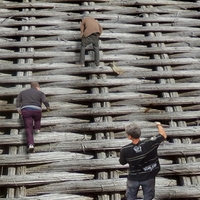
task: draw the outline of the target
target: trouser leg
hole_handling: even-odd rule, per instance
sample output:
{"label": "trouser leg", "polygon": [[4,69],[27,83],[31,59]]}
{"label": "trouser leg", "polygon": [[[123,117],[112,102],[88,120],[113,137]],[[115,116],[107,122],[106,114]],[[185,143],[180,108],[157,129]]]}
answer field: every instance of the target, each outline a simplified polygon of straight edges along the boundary
{"label": "trouser leg", "polygon": [[94,61],[96,66],[99,66],[99,37],[95,35],[94,35],[93,39],[93,43],[94,57]]}
{"label": "trouser leg", "polygon": [[80,58],[80,64],[84,64],[85,62],[85,49],[88,44],[87,38],[86,37],[82,37],[81,39],[81,43]]}
{"label": "trouser leg", "polygon": [[152,200],[154,198],[155,194],[155,178],[154,178],[144,181],[141,182],[143,193],[144,196],[144,200]]}
{"label": "trouser leg", "polygon": [[31,113],[33,111],[22,110],[22,115],[24,123],[26,135],[27,145],[29,146],[30,144],[34,145],[33,130],[33,119]]}
{"label": "trouser leg", "polygon": [[38,110],[34,111],[33,112],[34,126],[35,130],[40,130],[41,128],[41,121],[42,111]]}
{"label": "trouser leg", "polygon": [[137,195],[140,185],[138,181],[133,181],[127,180],[127,184],[126,195],[126,199],[129,200],[135,200],[137,196]]}

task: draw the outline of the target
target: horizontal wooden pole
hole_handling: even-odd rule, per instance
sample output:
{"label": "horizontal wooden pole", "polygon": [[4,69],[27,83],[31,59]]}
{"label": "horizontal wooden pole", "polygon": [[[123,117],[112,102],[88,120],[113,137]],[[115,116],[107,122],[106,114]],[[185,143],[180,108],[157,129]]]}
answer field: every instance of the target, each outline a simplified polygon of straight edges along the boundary
{"label": "horizontal wooden pole", "polygon": [[[42,130],[40,134],[35,134],[34,137],[36,148],[40,149],[39,148],[38,144],[42,145],[52,143],[60,143],[72,141],[76,141],[89,140],[91,139],[92,135],[89,131],[83,134],[79,133],[63,132],[50,132],[44,131]],[[200,136],[200,127],[198,126],[190,126],[186,127],[181,127],[173,128],[165,127],[168,137],[175,138],[189,137]],[[1,135],[0,145],[14,145],[12,146],[26,144],[26,140],[24,136],[24,130],[18,135]],[[147,128],[142,128],[142,137],[150,137],[157,134],[157,130],[154,128],[149,127]],[[122,127],[120,125],[116,131],[123,131],[121,135],[123,134],[123,138],[127,136],[126,135],[124,131],[124,127],[130,123],[122,123]],[[113,123],[114,126],[117,126],[117,123]],[[51,147],[46,146],[46,149],[49,149]],[[99,141],[100,143],[104,141]],[[109,131],[109,128],[106,130]]]}
{"label": "horizontal wooden pole", "polygon": [[[110,151],[114,150],[119,152],[122,146],[129,144],[131,142],[124,140],[119,140],[115,139],[115,140],[86,141],[68,142],[58,143],[55,145],[50,146],[46,149],[47,153],[38,153],[33,154],[29,155],[26,154],[22,155],[12,155],[14,154],[6,155],[0,155],[0,166],[19,166],[26,165],[26,166],[34,164],[34,165],[38,164],[42,164],[60,161],[65,160],[70,160],[77,153],[69,153],[72,152],[80,152],[76,157],[80,159],[88,158],[93,156],[84,155],[85,152],[98,151]],[[159,147],[158,152],[159,156],[188,156],[199,155],[200,148],[198,144],[184,144],[180,144],[172,143],[166,144],[164,143]],[[41,145],[38,149],[43,150]],[[40,158],[47,157],[41,160]],[[53,157],[57,155],[57,158]],[[30,159],[27,161],[27,157]],[[37,146],[36,148],[36,153],[37,151]],[[51,151],[51,153],[48,152]]]}
{"label": "horizontal wooden pole", "polygon": [[88,159],[93,158],[93,156],[84,154],[67,152],[46,152],[44,153],[38,153],[26,154],[28,153],[20,154],[1,154],[0,157],[0,165],[3,166],[20,166],[37,165],[44,164],[61,161],[83,159]]}
{"label": "horizontal wooden pole", "polygon": [[[131,92],[164,92],[183,91],[198,90],[200,87],[200,83],[177,83],[171,84],[173,83],[165,84],[143,84],[141,83],[145,81],[139,81],[135,79],[114,79],[110,80],[98,79],[99,80],[93,79],[95,80],[82,80],[78,82],[76,81],[70,81],[51,83],[47,84],[46,82],[46,88],[42,88],[43,93],[44,92],[48,95],[65,95],[66,93],[70,93],[70,89],[77,88],[81,89],[82,88],[86,88],[105,87],[119,87],[126,86],[132,84],[130,88]],[[6,89],[5,91],[2,87],[0,91],[0,96],[13,96],[18,95],[18,93],[22,91],[22,89],[16,88],[12,87],[14,88],[4,88]],[[28,80],[28,77],[26,82],[26,83],[30,83],[30,80],[33,80],[33,78]],[[67,89],[66,87],[67,84]]]}
{"label": "horizontal wooden pole", "polygon": [[[75,172],[84,171],[88,171],[88,170],[92,171],[99,170],[104,171],[113,170],[124,171],[124,173],[127,173],[128,165],[121,165],[119,162],[119,158],[106,158],[104,159],[90,159],[89,161],[85,159],[66,161],[61,161],[32,167],[27,169],[27,173],[32,173],[40,171],[41,173],[51,169],[52,172],[62,171],[66,171],[70,172],[77,171]],[[159,159],[160,161],[161,167],[161,171],[160,171],[158,176],[175,176],[180,175],[184,176],[193,175],[198,175],[200,174],[199,167],[200,162],[192,162],[177,164],[172,164],[170,163],[166,164],[161,162],[165,159]]]}
{"label": "horizontal wooden pole", "polygon": [[30,186],[53,183],[69,181],[79,181],[93,179],[94,177],[94,175],[90,174],[73,173],[65,172],[51,173],[45,172],[47,173],[34,173],[30,175],[26,174],[26,176],[22,175],[15,175],[11,176],[3,175],[0,176],[0,187],[4,186],[6,185],[7,187],[18,186],[25,186],[26,184],[26,187]]}
{"label": "horizontal wooden pole", "polygon": [[[79,194],[90,193],[98,193],[117,192],[121,192],[126,190],[126,178],[122,178],[118,179],[98,180],[88,180],[76,182],[75,181],[71,181],[63,183],[56,184],[52,184],[31,189],[27,191],[29,195],[32,194],[40,194],[44,192],[45,191],[48,193],[52,193],[52,191],[55,191],[60,193],[64,193],[67,188],[68,193],[77,193],[77,188],[79,188]],[[183,198],[181,199],[195,197],[200,197],[200,192],[198,186],[193,185],[191,186],[156,186],[156,197],[159,198],[168,198],[166,199],[175,198]],[[141,197],[141,192],[139,196]]]}

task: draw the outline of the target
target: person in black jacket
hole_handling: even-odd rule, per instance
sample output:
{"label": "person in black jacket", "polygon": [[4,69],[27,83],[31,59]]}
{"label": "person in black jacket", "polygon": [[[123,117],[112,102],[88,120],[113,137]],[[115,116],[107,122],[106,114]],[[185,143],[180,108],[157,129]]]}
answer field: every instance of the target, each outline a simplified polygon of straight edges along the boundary
{"label": "person in black jacket", "polygon": [[155,195],[155,178],[160,170],[160,166],[158,158],[157,150],[159,146],[159,144],[167,138],[166,133],[160,122],[155,122],[156,126],[157,124],[159,135],[144,140],[140,140],[141,132],[140,128],[135,124],[131,124],[125,128],[128,138],[133,142],[121,148],[119,161],[121,165],[129,164],[129,173],[127,179],[127,185],[126,196],[127,200],[134,200],[137,198],[137,194],[140,186],[142,187],[144,198],[144,200],[152,200]]}
{"label": "person in black jacket", "polygon": [[38,82],[32,82],[31,84],[31,88],[23,91],[18,95],[16,101],[16,105],[18,113],[22,116],[24,123],[26,133],[27,145],[30,153],[34,151],[34,144],[33,131],[34,131],[39,134],[41,126],[42,108],[42,102],[46,107],[48,112],[49,110],[50,112],[50,106],[46,98],[45,94],[41,91],[40,92],[40,87]]}

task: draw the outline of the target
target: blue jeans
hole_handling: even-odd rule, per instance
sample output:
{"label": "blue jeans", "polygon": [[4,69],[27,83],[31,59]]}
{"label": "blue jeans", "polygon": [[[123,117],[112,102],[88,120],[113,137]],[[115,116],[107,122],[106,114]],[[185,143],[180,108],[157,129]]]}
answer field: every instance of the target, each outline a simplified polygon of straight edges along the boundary
{"label": "blue jeans", "polygon": [[137,198],[137,194],[140,186],[142,186],[143,193],[144,199],[145,200],[152,200],[154,198],[155,194],[155,178],[152,178],[152,179],[141,181],[135,181],[127,180],[127,185],[126,196],[127,200],[135,200]]}

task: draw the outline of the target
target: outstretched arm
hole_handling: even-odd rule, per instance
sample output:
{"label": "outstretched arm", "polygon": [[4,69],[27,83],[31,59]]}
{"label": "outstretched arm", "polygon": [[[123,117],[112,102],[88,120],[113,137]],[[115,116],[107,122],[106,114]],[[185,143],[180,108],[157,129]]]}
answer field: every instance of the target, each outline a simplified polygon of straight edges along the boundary
{"label": "outstretched arm", "polygon": [[159,134],[161,134],[166,140],[167,136],[167,135],[165,131],[160,122],[155,122],[156,125],[158,129]]}

